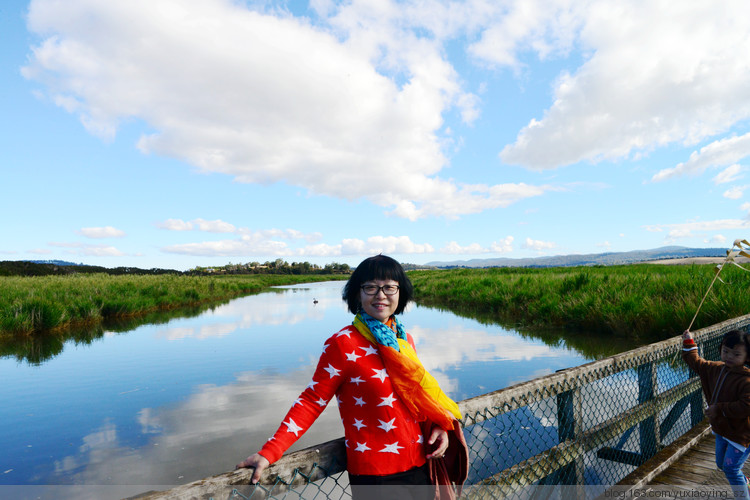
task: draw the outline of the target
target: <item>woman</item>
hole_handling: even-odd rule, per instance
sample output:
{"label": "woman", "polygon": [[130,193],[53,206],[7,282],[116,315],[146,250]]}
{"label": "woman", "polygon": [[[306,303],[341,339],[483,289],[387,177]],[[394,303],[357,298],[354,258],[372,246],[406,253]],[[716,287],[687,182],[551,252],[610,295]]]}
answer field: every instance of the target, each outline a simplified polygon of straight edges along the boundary
{"label": "woman", "polygon": [[[445,485],[453,482],[460,486],[466,478],[468,456],[458,420],[462,417],[457,405],[444,394],[433,377],[426,372],[416,356],[413,339],[403,328],[396,315],[402,313],[413,296],[413,288],[401,265],[390,257],[378,255],[367,259],[358,266],[344,287],[343,298],[355,317],[352,325],[345,327],[327,340],[312,380],[292,406],[273,437],[259,451],[238,464],[236,468],[255,467],[251,482],[256,483],[267,466],[277,460],[318,417],[332,397],[336,396],[345,432],[348,471],[354,498],[387,496],[392,497],[435,498],[435,487],[424,488],[430,484]],[[438,492],[451,496],[452,488],[439,487]],[[443,458],[450,444],[452,452],[449,462]]]}

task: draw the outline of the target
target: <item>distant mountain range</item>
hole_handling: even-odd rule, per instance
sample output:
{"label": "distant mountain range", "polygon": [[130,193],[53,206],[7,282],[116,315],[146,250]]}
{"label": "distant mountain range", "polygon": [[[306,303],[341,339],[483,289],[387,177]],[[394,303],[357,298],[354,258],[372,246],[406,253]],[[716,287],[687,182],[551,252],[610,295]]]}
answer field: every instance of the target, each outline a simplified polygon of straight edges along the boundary
{"label": "distant mountain range", "polygon": [[505,258],[475,259],[460,261],[435,261],[427,263],[428,267],[447,268],[463,267],[470,268],[499,267],[557,267],[599,265],[611,265],[626,264],[669,259],[705,257],[726,257],[726,249],[720,248],[690,248],[678,246],[668,246],[649,250],[639,250],[624,252],[613,252],[594,254],[577,254],[530,258]]}
{"label": "distant mountain range", "polygon": [[[500,258],[445,261],[434,261],[420,265],[403,263],[406,269],[444,268],[529,267],[565,267],[595,265],[616,265],[673,259],[681,259],[705,257],[722,258],[726,257],[726,248],[692,248],[677,246],[666,246],[661,248],[623,252],[611,252],[595,254],[577,254],[530,258]],[[166,269],[142,269],[130,267],[120,267],[112,269],[59,260],[39,260],[37,261],[0,261],[0,276],[27,275],[69,274],[77,272],[120,274],[164,274],[168,273],[183,274],[178,271]]]}
{"label": "distant mountain range", "polygon": [[83,266],[83,263],[75,263],[67,261],[57,260],[30,260],[30,262],[37,264],[50,264],[60,266]]}

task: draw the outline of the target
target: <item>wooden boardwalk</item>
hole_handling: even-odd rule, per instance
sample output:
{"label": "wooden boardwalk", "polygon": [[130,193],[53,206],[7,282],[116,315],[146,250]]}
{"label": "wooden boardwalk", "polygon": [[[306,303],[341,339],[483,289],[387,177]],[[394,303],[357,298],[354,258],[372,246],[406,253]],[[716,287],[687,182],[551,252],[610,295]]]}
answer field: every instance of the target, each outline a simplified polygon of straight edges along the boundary
{"label": "wooden boardwalk", "polygon": [[[706,421],[662,451],[621,482],[620,486],[629,485],[635,490],[655,492],[673,492],[672,498],[678,496],[680,492],[693,492],[697,491],[712,492],[711,496],[734,498],[733,493],[722,471],[717,468],[715,461],[715,441]],[[743,467],[746,476],[750,476],[750,460]]]}
{"label": "wooden boardwalk", "polygon": [[[725,491],[731,497],[731,490],[723,472],[718,469],[715,462],[715,442],[713,434],[709,433],[663,472],[658,475],[648,483],[653,489],[685,490],[694,491],[699,490],[706,491],[710,490],[719,491]],[[747,461],[743,469],[746,476],[750,474],[750,465]]]}

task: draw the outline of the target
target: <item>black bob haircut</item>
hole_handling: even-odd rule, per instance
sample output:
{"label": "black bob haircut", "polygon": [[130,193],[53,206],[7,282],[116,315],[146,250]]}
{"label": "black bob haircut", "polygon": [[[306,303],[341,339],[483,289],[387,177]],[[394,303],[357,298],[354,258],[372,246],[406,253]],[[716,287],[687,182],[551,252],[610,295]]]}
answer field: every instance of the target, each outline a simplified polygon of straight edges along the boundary
{"label": "black bob haircut", "polygon": [[361,310],[360,293],[360,286],[371,280],[393,280],[399,283],[399,302],[394,314],[401,314],[407,305],[413,298],[413,286],[401,265],[393,258],[380,254],[366,259],[359,264],[350,277],[343,289],[342,298],[347,304],[349,312],[356,314]]}
{"label": "black bob haircut", "polygon": [[746,331],[735,329],[726,333],[723,337],[720,347],[726,347],[731,349],[738,345],[744,345],[748,356],[748,363],[750,363],[750,336]]}

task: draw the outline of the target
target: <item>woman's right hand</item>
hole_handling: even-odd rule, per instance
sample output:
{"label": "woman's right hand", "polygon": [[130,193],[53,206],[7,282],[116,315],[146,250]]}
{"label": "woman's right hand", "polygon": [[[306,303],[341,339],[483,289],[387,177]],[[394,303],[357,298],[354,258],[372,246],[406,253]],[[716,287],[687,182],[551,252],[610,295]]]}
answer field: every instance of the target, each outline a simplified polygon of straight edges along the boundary
{"label": "woman's right hand", "polygon": [[264,457],[258,453],[255,453],[236,465],[236,469],[245,468],[254,468],[254,472],[251,479],[251,484],[256,484],[259,480],[263,472],[271,463]]}

